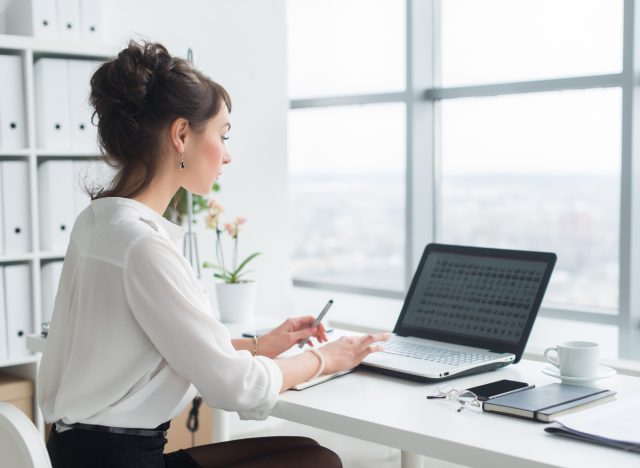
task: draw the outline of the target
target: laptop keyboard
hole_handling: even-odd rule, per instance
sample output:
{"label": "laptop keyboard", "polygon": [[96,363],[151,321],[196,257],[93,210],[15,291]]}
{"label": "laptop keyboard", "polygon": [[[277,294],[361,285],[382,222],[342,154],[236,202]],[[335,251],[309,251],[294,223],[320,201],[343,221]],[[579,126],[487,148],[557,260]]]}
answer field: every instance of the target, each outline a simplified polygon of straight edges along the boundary
{"label": "laptop keyboard", "polygon": [[494,359],[495,355],[492,355],[480,352],[464,352],[445,349],[433,346],[425,345],[403,341],[398,341],[391,338],[390,341],[378,343],[384,347],[382,352],[397,355],[455,366],[461,366],[478,363]]}

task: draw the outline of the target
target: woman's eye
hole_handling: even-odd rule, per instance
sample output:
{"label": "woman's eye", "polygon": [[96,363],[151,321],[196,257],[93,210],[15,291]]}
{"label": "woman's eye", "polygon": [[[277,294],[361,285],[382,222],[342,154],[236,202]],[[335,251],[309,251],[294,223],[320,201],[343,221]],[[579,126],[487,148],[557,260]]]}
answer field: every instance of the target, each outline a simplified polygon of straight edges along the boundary
{"label": "woman's eye", "polygon": [[225,141],[229,140],[230,138],[231,137],[224,135],[226,136],[222,136],[222,139]]}

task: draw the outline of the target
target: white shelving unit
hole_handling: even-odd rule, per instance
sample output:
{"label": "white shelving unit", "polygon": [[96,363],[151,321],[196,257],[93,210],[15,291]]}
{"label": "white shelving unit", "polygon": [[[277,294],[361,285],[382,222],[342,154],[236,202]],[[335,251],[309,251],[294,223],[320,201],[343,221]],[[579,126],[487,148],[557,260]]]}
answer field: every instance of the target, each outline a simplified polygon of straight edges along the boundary
{"label": "white shelving unit", "polygon": [[[30,37],[0,34],[0,54],[20,56],[22,64],[22,69],[25,85],[25,111],[27,130],[27,148],[12,150],[0,149],[0,161],[17,160],[28,162],[29,179],[31,251],[21,254],[0,255],[0,267],[13,264],[26,264],[30,266],[31,278],[31,307],[23,312],[30,314],[34,328],[33,333],[39,332],[42,314],[41,297],[41,270],[43,263],[64,259],[64,252],[53,252],[41,251],[39,220],[38,166],[43,160],[58,159],[88,159],[97,158],[98,154],[89,154],[85,152],[57,150],[49,150],[45,148],[36,148],[36,110],[34,80],[34,62],[41,58],[93,60],[105,60],[112,57],[117,49],[104,45],[94,45],[78,42],[47,40]],[[35,381],[39,360],[39,354],[33,354],[13,359],[0,360],[0,369]],[[44,425],[40,411],[34,411],[37,426],[43,433]]]}

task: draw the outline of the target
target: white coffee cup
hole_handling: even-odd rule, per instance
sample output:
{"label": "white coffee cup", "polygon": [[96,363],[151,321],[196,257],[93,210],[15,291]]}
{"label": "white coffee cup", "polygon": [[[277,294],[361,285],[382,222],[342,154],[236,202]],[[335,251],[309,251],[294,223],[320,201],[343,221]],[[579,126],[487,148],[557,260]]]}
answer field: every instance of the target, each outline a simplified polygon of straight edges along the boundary
{"label": "white coffee cup", "polygon": [[[551,364],[559,369],[560,375],[568,377],[588,378],[597,376],[600,348],[598,343],[585,341],[566,341],[554,347],[548,348],[544,351],[544,359]],[[556,356],[551,355],[555,352]]]}

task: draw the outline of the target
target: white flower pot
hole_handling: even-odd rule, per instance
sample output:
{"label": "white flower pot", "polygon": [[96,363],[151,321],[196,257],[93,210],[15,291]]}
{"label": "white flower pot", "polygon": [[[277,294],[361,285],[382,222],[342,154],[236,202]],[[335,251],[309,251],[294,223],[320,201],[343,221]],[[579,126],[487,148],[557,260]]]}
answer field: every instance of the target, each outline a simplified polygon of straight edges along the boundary
{"label": "white flower pot", "polygon": [[249,282],[228,284],[230,283],[216,283],[216,291],[220,320],[224,323],[252,322],[254,316],[256,292],[256,284],[253,280]]}

